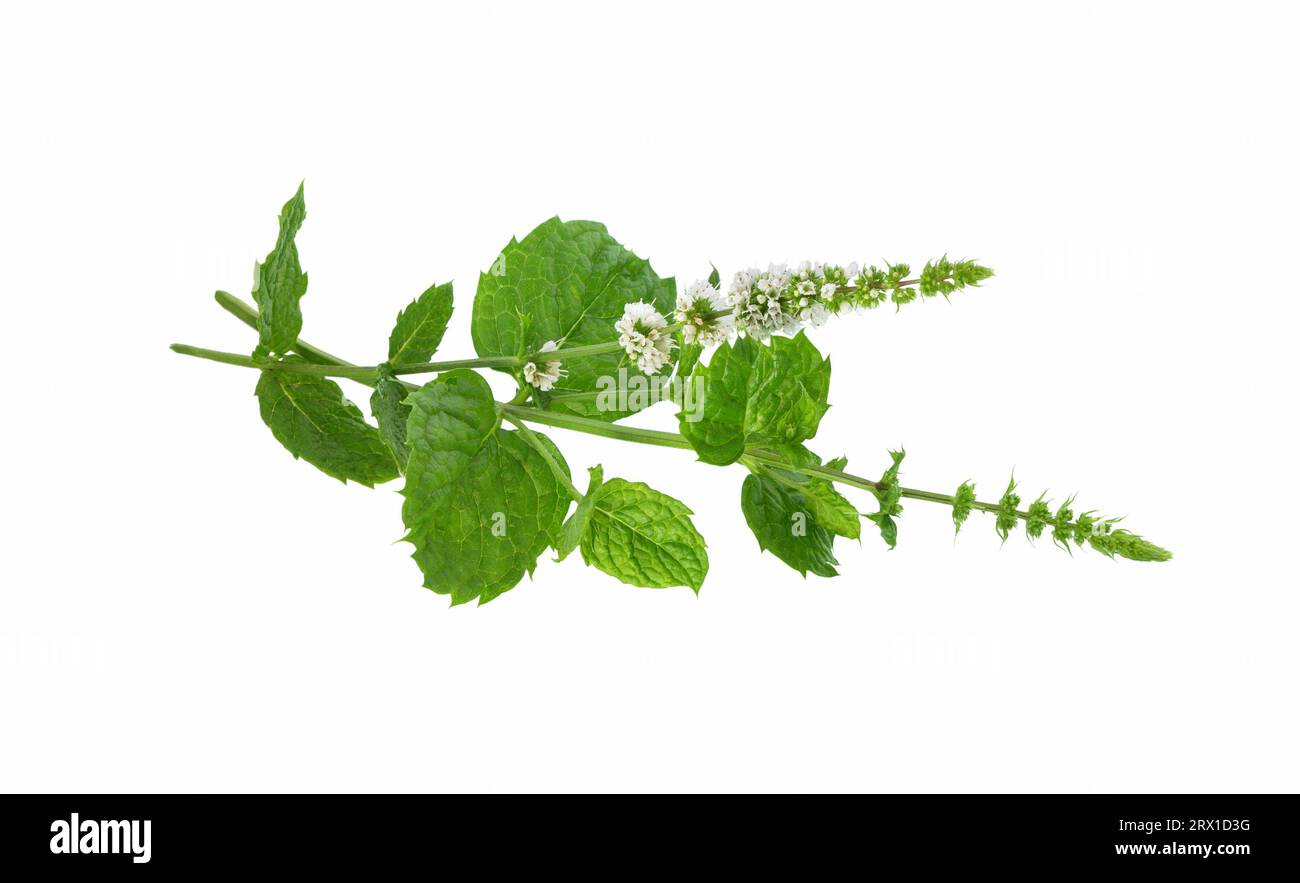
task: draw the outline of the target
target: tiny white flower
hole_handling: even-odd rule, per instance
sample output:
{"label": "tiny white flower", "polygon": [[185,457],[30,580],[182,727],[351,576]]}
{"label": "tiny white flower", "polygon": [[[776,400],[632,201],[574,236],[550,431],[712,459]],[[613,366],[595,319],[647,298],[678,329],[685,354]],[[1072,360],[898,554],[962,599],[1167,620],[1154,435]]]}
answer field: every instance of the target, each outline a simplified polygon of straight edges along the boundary
{"label": "tiny white flower", "polygon": [[[523,372],[526,381],[541,390],[548,391],[552,389],[554,385],[565,373],[561,368],[561,361],[544,361],[540,367],[535,362],[528,362],[524,367]],[[556,351],[558,347],[556,342],[552,340],[546,342],[540,347],[539,352],[551,352]]]}
{"label": "tiny white flower", "polygon": [[729,306],[719,289],[713,286],[706,281],[697,281],[688,287],[686,291],[678,295],[675,317],[679,322],[686,322],[689,315],[697,315],[705,313],[725,311]]}
{"label": "tiny white flower", "polygon": [[670,336],[660,331],[653,331],[647,337],[647,345],[643,347],[636,359],[637,366],[647,374],[655,374],[668,362],[673,341]]}
{"label": "tiny white flower", "polygon": [[829,299],[835,295],[839,287],[834,283],[827,283],[820,288],[820,296],[825,299]]}
{"label": "tiny white flower", "polygon": [[626,304],[623,317],[617,321],[615,327],[622,334],[629,334],[635,331],[644,332],[665,327],[667,323],[652,305],[639,301]]}
{"label": "tiny white flower", "polygon": [[757,269],[750,268],[736,273],[728,290],[729,300],[731,306],[739,305],[747,300],[750,295],[759,274]]}

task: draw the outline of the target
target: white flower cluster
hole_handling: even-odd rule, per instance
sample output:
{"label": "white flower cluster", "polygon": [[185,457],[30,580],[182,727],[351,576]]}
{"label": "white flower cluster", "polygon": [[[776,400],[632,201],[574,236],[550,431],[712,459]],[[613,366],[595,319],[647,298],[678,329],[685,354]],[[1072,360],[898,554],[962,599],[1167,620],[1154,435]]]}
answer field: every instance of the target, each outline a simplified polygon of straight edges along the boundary
{"label": "white flower cluster", "polygon": [[707,281],[702,280],[694,283],[684,292],[678,295],[675,318],[682,326],[683,339],[688,344],[697,342],[706,347],[720,344],[731,339],[735,332],[735,325],[730,312],[730,305],[719,290]]}
{"label": "white flower cluster", "polygon": [[[544,361],[540,367],[534,362],[526,363],[523,370],[525,380],[532,385],[543,391],[550,391],[556,382],[566,373],[561,370],[561,361]],[[544,343],[538,352],[552,352],[557,350],[557,343],[553,339]]]}
{"label": "white flower cluster", "polygon": [[856,264],[843,267],[804,262],[792,270],[786,264],[772,265],[765,271],[754,269],[742,270],[735,275],[728,293],[728,304],[734,309],[734,322],[736,329],[761,340],[778,333],[791,334],[806,325],[820,326],[825,323],[832,313],[852,306],[850,300],[841,294],[841,288],[857,285],[858,269]]}
{"label": "white flower cluster", "polygon": [[614,325],[619,334],[618,342],[641,370],[647,374],[655,374],[668,362],[673,344],[671,333],[666,330],[667,324],[664,318],[649,304],[642,302],[633,302],[625,305],[624,314]]}

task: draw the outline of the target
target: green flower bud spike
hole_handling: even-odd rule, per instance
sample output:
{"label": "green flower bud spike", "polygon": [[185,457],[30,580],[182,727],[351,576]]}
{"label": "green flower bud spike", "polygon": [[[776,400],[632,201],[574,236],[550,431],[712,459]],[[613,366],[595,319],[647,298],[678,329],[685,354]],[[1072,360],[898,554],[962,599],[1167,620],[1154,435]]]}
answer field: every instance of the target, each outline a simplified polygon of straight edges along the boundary
{"label": "green flower bud spike", "polygon": [[[1076,497],[1071,496],[1053,513],[1045,494],[1041,495],[1024,511],[1019,510],[1020,496],[1015,492],[1017,485],[1013,477],[998,504],[976,501],[972,482],[963,483],[949,500],[953,508],[953,518],[958,530],[973,510],[988,512],[996,515],[995,528],[1004,543],[1019,521],[1024,520],[1026,534],[1031,540],[1039,538],[1050,525],[1052,529],[1052,540],[1058,546],[1071,554],[1070,540],[1080,547],[1087,545],[1111,558],[1118,557],[1136,561],[1167,561],[1173,557],[1170,552],[1129,531],[1113,527],[1120,519],[1099,519],[1092,510],[1081,514],[1076,521],[1071,508]],[[905,489],[901,496],[910,496]]]}
{"label": "green flower bud spike", "polygon": [[1017,484],[1013,474],[1007,487],[998,505],[995,529],[1005,544],[1011,530],[1015,528],[1020,516],[1018,509],[1021,498],[1015,491]]}
{"label": "green flower bud spike", "polygon": [[1047,525],[1051,522],[1052,517],[1051,508],[1045,500],[1043,494],[1029,507],[1026,520],[1026,534],[1031,540],[1039,538]]}
{"label": "green flower bud spike", "polygon": [[952,515],[955,527],[955,534],[959,533],[963,524],[969,517],[976,503],[976,492],[974,483],[968,481],[959,486],[953,499],[953,510]]}

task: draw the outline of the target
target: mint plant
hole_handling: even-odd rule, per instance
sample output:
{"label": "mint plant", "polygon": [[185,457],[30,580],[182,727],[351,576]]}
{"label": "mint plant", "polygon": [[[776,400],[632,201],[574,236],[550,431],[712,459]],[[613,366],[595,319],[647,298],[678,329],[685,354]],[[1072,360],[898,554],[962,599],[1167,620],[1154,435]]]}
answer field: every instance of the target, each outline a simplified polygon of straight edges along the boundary
{"label": "mint plant", "polygon": [[[686,505],[640,481],[604,475],[601,465],[590,467],[585,491],[579,490],[562,452],[537,426],[568,429],[626,442],[681,448],[708,465],[745,467],[740,509],[759,546],[804,575],[836,576],[835,539],[859,539],[864,515],[893,549],[905,498],[949,506],[958,532],[974,513],[988,514],[1003,543],[1021,524],[1032,541],[1048,533],[1060,548],[1083,547],[1137,561],[1168,561],[1170,553],[1091,510],[1076,513],[1073,497],[1054,507],[1043,495],[1025,506],[1014,477],[997,501],[980,501],[971,481],[946,494],[902,485],[903,451],[892,452],[878,480],[851,474],[843,457],[825,461],[808,447],[828,407],[831,368],[804,331],[835,316],[934,299],[979,285],[994,273],[975,261],[938,258],[914,274],[908,265],[807,264],[737,271],[724,294],[718,270],[682,291],[593,222],[549,219],[519,241],[512,239],[479,278],[470,324],[477,357],[433,362],[453,310],[452,284],[432,285],[397,315],[384,363],[362,367],[303,341],[300,302],[308,287],[294,240],[307,212],[302,187],[282,208],[275,245],[256,271],[251,304],[218,290],[217,304],[258,332],[251,356],[174,344],[177,353],[258,370],[256,391],[262,419],[287,451],[333,477],[370,487],[402,477],[404,536],[429,588],[456,603],[487,602],[515,586],[549,547],[561,561],[577,549],[585,562],[632,586],[700,588],[708,571],[707,549]],[[664,399],[677,403],[678,432],[627,427],[617,421]],[[507,402],[496,400],[480,369],[498,370],[514,378],[518,392]],[[331,377],[369,386],[372,424]],[[864,513],[840,489],[866,492],[876,510]],[[434,379],[418,386],[405,378],[430,374]]]}

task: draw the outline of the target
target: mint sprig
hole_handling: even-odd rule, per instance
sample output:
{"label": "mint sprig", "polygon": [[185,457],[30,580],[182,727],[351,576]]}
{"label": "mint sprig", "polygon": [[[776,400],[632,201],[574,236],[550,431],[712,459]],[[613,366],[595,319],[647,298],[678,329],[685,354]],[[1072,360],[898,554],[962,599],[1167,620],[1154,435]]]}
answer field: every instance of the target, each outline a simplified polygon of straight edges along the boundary
{"label": "mint sprig", "polygon": [[[629,442],[682,449],[713,465],[742,464],[749,472],[741,491],[741,511],[759,546],[803,575],[836,576],[835,539],[859,539],[862,516],[874,523],[889,548],[897,546],[904,499],[949,505],[957,531],[976,513],[992,514],[994,531],[1005,542],[1021,524],[1031,542],[1049,532],[1054,545],[1140,561],[1168,561],[1171,553],[1092,510],[1076,515],[1073,496],[1056,506],[1042,493],[1024,508],[1014,477],[997,502],[978,500],[973,482],[963,482],[952,495],[906,487],[901,481],[901,449],[877,480],[848,473],[844,457],[825,462],[808,447],[829,407],[830,366],[804,330],[839,315],[892,302],[896,307],[977,286],[992,276],[990,269],[970,260],[933,259],[914,277],[907,263],[779,266],[737,272],[724,293],[717,269],[682,293],[595,222],[550,219],[497,254],[479,280],[470,322],[476,357],[434,361],[453,312],[452,284],[433,285],[398,313],[382,364],[358,366],[303,340],[300,302],[308,287],[295,240],[307,213],[301,186],[282,209],[276,243],[257,269],[252,304],[218,291],[218,305],[258,332],[250,355],[174,344],[177,353],[260,371],[256,392],[263,420],[284,448],[332,477],[372,487],[404,475],[402,518],[426,587],[459,603],[491,601],[532,573],[547,548],[561,561],[580,548],[583,561],[633,586],[701,588],[709,567],[707,548],[686,505],[640,481],[605,477],[601,466],[592,467],[585,494],[575,486],[560,448],[534,426],[547,426]],[[677,403],[679,432],[630,427],[617,421],[665,399]],[[480,369],[504,371],[518,383],[513,399],[497,402]],[[371,424],[331,377],[370,386]],[[876,511],[862,513],[840,489],[863,491],[876,501]],[[421,385],[408,377],[437,375]],[[674,380],[668,393],[653,384]]]}

